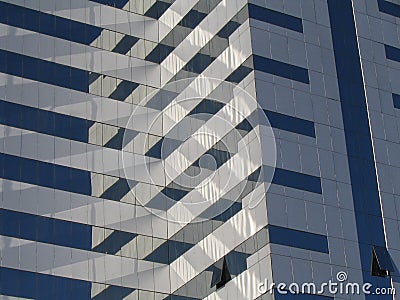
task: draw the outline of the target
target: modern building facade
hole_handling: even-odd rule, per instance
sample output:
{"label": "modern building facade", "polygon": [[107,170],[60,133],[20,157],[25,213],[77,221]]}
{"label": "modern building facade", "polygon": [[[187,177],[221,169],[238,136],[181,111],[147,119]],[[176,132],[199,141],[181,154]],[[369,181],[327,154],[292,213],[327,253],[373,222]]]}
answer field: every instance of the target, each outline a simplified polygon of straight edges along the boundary
{"label": "modern building facade", "polygon": [[[0,250],[0,299],[133,299],[137,300],[252,299],[397,299],[388,289],[383,296],[376,288],[400,288],[400,18],[400,2],[394,0],[0,0]],[[330,280],[337,283],[372,283],[371,294],[322,291],[317,289]],[[284,283],[287,291],[291,283],[312,283],[318,288],[304,294],[281,293],[279,283]]]}

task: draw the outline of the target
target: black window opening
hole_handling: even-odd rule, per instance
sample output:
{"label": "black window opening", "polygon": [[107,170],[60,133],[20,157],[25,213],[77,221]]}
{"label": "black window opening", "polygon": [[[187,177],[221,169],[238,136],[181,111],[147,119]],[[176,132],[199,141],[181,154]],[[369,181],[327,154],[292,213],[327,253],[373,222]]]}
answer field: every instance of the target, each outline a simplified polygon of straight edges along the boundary
{"label": "black window opening", "polygon": [[386,277],[391,275],[392,274],[390,273],[395,271],[391,258],[386,248],[377,246],[373,246],[372,249],[372,260],[371,275],[374,276],[382,277]]}
{"label": "black window opening", "polygon": [[225,257],[219,261],[214,265],[215,267],[212,277],[211,286],[212,287],[216,286],[216,289],[219,289],[225,286],[225,284],[229,282],[232,278],[229,270],[227,262]]}

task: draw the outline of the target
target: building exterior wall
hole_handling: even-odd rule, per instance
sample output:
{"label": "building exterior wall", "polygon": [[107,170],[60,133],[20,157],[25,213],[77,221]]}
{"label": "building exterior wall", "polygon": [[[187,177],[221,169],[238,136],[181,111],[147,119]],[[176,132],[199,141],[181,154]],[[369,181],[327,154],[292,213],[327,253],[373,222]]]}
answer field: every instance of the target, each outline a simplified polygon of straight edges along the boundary
{"label": "building exterior wall", "polygon": [[[376,288],[399,288],[400,238],[398,210],[400,206],[399,176],[400,42],[399,24],[400,4],[393,0],[74,0],[0,0],[0,7],[0,246],[0,299],[7,299],[279,299],[396,299],[394,295],[376,295],[323,292],[317,295],[294,295],[278,293],[277,284],[312,283],[318,287],[330,281],[340,282],[339,273],[348,277],[344,282],[370,283]],[[383,270],[392,267],[391,276],[379,277],[371,275],[373,249],[383,250],[377,257]],[[227,271],[230,279],[223,282]]]}

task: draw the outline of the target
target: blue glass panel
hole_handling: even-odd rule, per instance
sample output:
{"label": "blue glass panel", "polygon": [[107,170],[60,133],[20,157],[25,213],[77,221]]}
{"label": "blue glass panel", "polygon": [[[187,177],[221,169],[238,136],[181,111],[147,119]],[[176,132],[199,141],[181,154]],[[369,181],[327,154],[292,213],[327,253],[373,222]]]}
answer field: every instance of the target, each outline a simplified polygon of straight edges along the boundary
{"label": "blue glass panel", "polygon": [[390,1],[380,0],[378,0],[378,6],[380,11],[391,15],[396,17],[400,17],[400,5],[394,3]]}
{"label": "blue glass panel", "polygon": [[6,236],[37,241],[62,246],[86,250],[91,250],[92,238],[91,226],[83,224],[55,219],[14,211],[4,209],[0,209],[0,234]]}
{"label": "blue glass panel", "polygon": [[286,63],[263,57],[257,55],[253,55],[254,66],[255,70],[271,74],[293,80],[308,84],[309,83],[308,70],[304,68],[292,65]]}
{"label": "blue glass panel", "polygon": [[161,159],[163,147],[163,143],[165,138],[162,138],[148,150],[145,155],[149,157]]}
{"label": "blue glass panel", "polygon": [[60,137],[82,142],[88,142],[89,129],[94,123],[94,122],[79,118],[43,110],[35,108],[0,100],[0,123],[6,125],[46,134]]}
{"label": "blue glass panel", "polygon": [[200,12],[196,10],[192,9],[186,14],[180,22],[179,25],[185,27],[193,29],[207,16],[207,14]]}
{"label": "blue glass panel", "polygon": [[117,201],[119,201],[130,191],[130,187],[126,179],[124,178],[119,178],[116,182],[107,189],[101,196],[101,198],[106,199]]}
{"label": "blue glass panel", "polygon": [[[231,218],[239,212],[242,208],[242,204],[238,202],[234,202],[230,207],[217,216],[216,216],[211,220],[215,220],[225,222]],[[218,205],[216,204],[215,204],[211,207],[210,207],[209,211],[211,212],[215,211],[215,207],[213,207],[214,205]]]}
{"label": "blue glass panel", "polygon": [[182,199],[182,198],[188,194],[188,191],[183,190],[179,189],[172,188],[166,187],[161,192],[169,198],[174,199],[172,200],[178,201]]}
{"label": "blue glass panel", "polygon": [[394,107],[400,109],[400,95],[396,94],[392,94],[393,99]]}
{"label": "blue glass panel", "polygon": [[207,55],[201,53],[198,53],[184,66],[183,70],[199,74],[201,73],[213,62],[214,58]]}
{"label": "blue glass panel", "polygon": [[115,47],[112,51],[118,53],[123,54],[127,54],[130,49],[134,46],[139,39],[135,37],[125,35]]}
{"label": "blue glass panel", "polygon": [[225,256],[230,274],[233,275],[238,275],[243,272],[247,269],[247,259],[250,255],[246,253],[236,251],[232,251]]}
{"label": "blue glass panel", "polygon": [[[385,246],[385,241],[376,174],[366,103],[357,38],[354,20],[352,0],[328,0],[328,6],[336,67],[337,72],[347,152],[355,213],[357,231],[361,256],[361,264],[364,271],[370,273],[371,269],[371,245],[364,247],[372,242],[379,246]],[[395,58],[397,50],[386,48],[386,55]],[[365,255],[364,248],[369,248],[369,256]],[[364,281],[368,283],[368,278],[363,274]],[[381,299],[390,299],[393,297],[386,297],[382,295]],[[368,196],[362,191],[368,188]],[[373,295],[366,295],[367,299]],[[379,4],[385,3],[381,1]]]}
{"label": "blue glass panel", "polygon": [[91,283],[79,280],[31,272],[0,267],[0,275],[1,279],[0,290],[0,294],[9,296],[40,300],[57,299],[83,299],[81,300],[91,299]]}
{"label": "blue glass panel", "polygon": [[0,2],[0,11],[2,11],[0,18],[0,23],[25,29],[67,40],[88,45],[95,39],[100,36],[102,29],[94,26],[64,18],[48,14],[31,9],[3,2]]}
{"label": "blue glass panel", "polygon": [[145,59],[148,61],[160,64],[174,49],[174,47],[162,44],[163,43],[160,43],[147,55]]}
{"label": "blue glass panel", "polygon": [[239,83],[249,74],[254,70],[250,68],[243,65],[242,65],[230,74],[226,79],[226,81],[234,83]]}
{"label": "blue glass panel", "polygon": [[327,237],[322,235],[281,227],[270,225],[267,226],[268,231],[269,241],[271,243],[293,247],[325,253],[329,253]]}
{"label": "blue glass panel", "polygon": [[400,49],[387,45],[385,45],[385,48],[386,58],[395,61],[400,62]]}
{"label": "blue glass panel", "polygon": [[292,171],[276,168],[275,171],[272,183],[293,188],[307,191],[315,193],[322,194],[321,181],[319,177],[317,177]]}
{"label": "blue glass panel", "polygon": [[100,300],[119,299],[127,299],[125,298],[131,294],[131,293],[135,291],[135,290],[136,289],[117,286],[108,286],[108,287],[92,298],[92,300]]}
{"label": "blue glass panel", "polygon": [[[6,73],[12,75],[26,78],[58,86],[72,89],[84,92],[88,92],[88,79],[89,75],[87,71],[50,62],[31,57],[3,50],[0,50],[0,57],[6,60],[6,64],[0,65],[0,72]],[[36,69],[39,72],[35,72]]]}
{"label": "blue glass panel", "polygon": [[150,254],[146,257],[144,259],[148,261],[151,261],[164,264],[169,264],[169,246],[167,241],[166,241],[157,248]]}
{"label": "blue glass panel", "polygon": [[27,183],[34,184],[46,187],[78,193],[86,195],[91,195],[91,181],[90,172],[42,162],[30,159],[0,153],[0,157],[2,162],[3,174],[3,178],[11,180],[21,181]]}
{"label": "blue glass panel", "polygon": [[250,18],[265,22],[285,28],[296,31],[302,33],[303,31],[302,19],[292,16],[276,11],[258,6],[253,4],[248,4],[249,14]]}
{"label": "blue glass panel", "polygon": [[170,7],[171,3],[169,3],[162,1],[158,0],[146,11],[145,16],[150,17],[155,19],[159,19],[160,16]]}
{"label": "blue glass panel", "polygon": [[204,114],[208,114],[215,115],[218,111],[224,107],[224,103],[221,103],[221,102],[208,99],[204,99],[187,115]]}
{"label": "blue glass panel", "polygon": [[389,271],[391,272],[395,272],[395,269],[392,262],[390,255],[388,251],[385,247],[382,247],[374,246],[373,249],[376,255],[379,265],[380,269]]}
{"label": "blue glass panel", "polygon": [[282,114],[275,112],[264,110],[265,113],[270,123],[271,127],[292,132],[297,133],[315,138],[315,130],[314,123],[310,121]]}
{"label": "blue glass panel", "polygon": [[124,81],[123,80],[111,94],[109,97],[109,98],[121,101],[125,100],[125,99],[140,85],[134,82]]}
{"label": "blue glass panel", "polygon": [[133,140],[133,139],[137,134],[137,132],[123,128],[119,128],[117,134],[112,137],[104,146],[105,147],[114,149],[118,150],[122,150],[123,146],[124,146]]}
{"label": "blue glass panel", "polygon": [[217,34],[217,36],[228,39],[229,37],[241,24],[237,22],[231,21],[229,21]]}
{"label": "blue glass panel", "polygon": [[121,250],[121,248],[133,240],[137,235],[133,233],[124,232],[118,231],[113,231],[110,235],[105,238],[105,240],[100,243],[100,244],[93,248],[93,251],[104,253],[113,254],[115,254]]}
{"label": "blue glass panel", "polygon": [[176,241],[170,240],[168,241],[169,249],[169,264],[176,260],[178,258],[194,246],[195,245],[187,243]]}
{"label": "blue glass panel", "polygon": [[167,240],[146,257],[145,260],[160,263],[169,264],[175,260],[183,254],[194,246],[193,244],[185,243],[177,241],[171,240]]}

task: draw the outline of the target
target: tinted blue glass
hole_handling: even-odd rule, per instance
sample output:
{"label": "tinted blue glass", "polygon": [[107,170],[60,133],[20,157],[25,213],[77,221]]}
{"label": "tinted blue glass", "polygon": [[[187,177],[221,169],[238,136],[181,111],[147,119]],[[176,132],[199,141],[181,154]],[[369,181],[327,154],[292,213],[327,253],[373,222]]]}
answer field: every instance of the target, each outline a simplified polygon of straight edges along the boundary
{"label": "tinted blue glass", "polygon": [[396,17],[400,17],[400,5],[394,3],[389,1],[382,0],[378,0],[378,6],[380,11],[385,13],[388,14],[392,15]]}
{"label": "tinted blue glass", "polygon": [[135,37],[129,36],[124,36],[120,41],[115,47],[112,51],[117,53],[124,54],[128,53],[128,52],[135,44],[139,39]]}
{"label": "tinted blue glass", "polygon": [[87,250],[91,250],[91,241],[92,235],[91,230],[91,226],[83,224],[44,217],[25,213],[2,209],[1,208],[0,213],[1,218],[0,233],[2,235],[36,241],[63,246]]}
{"label": "tinted blue glass", "polygon": [[293,247],[325,253],[329,253],[328,245],[328,241],[326,236],[295,230],[287,228],[270,225],[267,226],[268,231],[269,241],[271,243],[283,245]]}
{"label": "tinted blue glass", "polygon": [[[25,298],[42,300],[55,299],[90,299],[91,287],[91,283],[84,281],[37,273],[0,267],[0,274],[2,282],[0,285],[0,294],[16,297],[21,297]],[[76,298],[72,298],[73,294]]]}
{"label": "tinted blue glass", "polygon": [[109,97],[109,98],[122,101],[126,99],[139,85],[137,83],[126,81],[122,81],[117,87],[111,94]]}
{"label": "tinted blue glass", "polygon": [[162,1],[158,0],[146,11],[145,16],[157,19],[170,7],[171,3],[169,3]]}
{"label": "tinted blue glass", "polygon": [[156,63],[160,64],[174,49],[175,48],[161,43],[160,43],[146,56],[146,60]]}
{"label": "tinted blue glass", "polygon": [[315,193],[322,194],[321,181],[319,177],[317,177],[292,171],[276,168],[275,171],[272,183],[289,187],[293,188],[307,191]]}
{"label": "tinted blue glass", "polygon": [[228,38],[241,24],[237,22],[231,21],[229,21],[217,34],[217,36],[224,38]]}
{"label": "tinted blue glass", "polygon": [[309,83],[308,70],[304,68],[292,65],[282,62],[267,58],[256,55],[253,55],[254,66],[255,70],[271,74],[293,80],[308,84]]}
{"label": "tinted blue glass", "polygon": [[[7,155],[0,153],[0,157],[2,160],[3,178],[6,178],[12,180],[19,181],[21,178],[21,170],[22,164],[18,157],[14,156]],[[33,170],[35,170],[35,165],[33,165]],[[36,178],[35,180],[34,178],[33,183],[35,183]]]}
{"label": "tinted blue glass", "polygon": [[13,237],[20,237],[20,231],[19,226],[20,220],[20,216],[19,214],[7,213],[8,212],[2,209],[0,211],[0,217],[1,215],[0,222],[0,234],[3,235]]}
{"label": "tinted blue glass", "polygon": [[247,259],[250,255],[249,254],[235,251],[232,251],[225,256],[229,271],[231,275],[238,275],[243,272],[247,269]]}
{"label": "tinted blue glass", "polygon": [[6,24],[17,27],[37,32],[72,41],[88,45],[101,34],[102,29],[94,26],[59,17],[8,3],[0,2],[0,11],[2,11],[0,18],[0,23]]}
{"label": "tinted blue glass", "polygon": [[193,9],[187,14],[186,14],[179,24],[181,26],[193,29],[206,17],[206,14]]}
{"label": "tinted blue glass", "polygon": [[226,81],[234,83],[240,83],[253,69],[250,68],[242,65],[229,75],[226,79]]}
{"label": "tinted blue glass", "polygon": [[152,148],[148,150],[148,151],[145,155],[150,157],[155,158],[161,159],[161,155],[164,139],[165,138],[161,138]]}
{"label": "tinted blue glass", "polygon": [[192,72],[199,74],[203,72],[212,62],[215,59],[207,55],[201,53],[197,53],[184,67],[183,69],[187,71]]}
{"label": "tinted blue glass", "polygon": [[400,109],[400,95],[396,94],[392,94],[393,99],[394,107]]}
{"label": "tinted blue glass", "polygon": [[104,253],[112,254],[116,254],[124,246],[128,243],[132,241],[137,235],[132,233],[117,231],[113,231],[109,236],[105,238],[105,240],[100,243],[100,244],[93,248],[93,251]]}
{"label": "tinted blue glass", "polygon": [[[341,103],[346,144],[350,174],[358,237],[359,241],[372,242],[379,246],[385,246],[385,241],[376,174],[371,138],[369,133],[368,118],[360,60],[352,4],[352,0],[344,0],[340,1],[328,0],[328,6],[334,51]],[[361,263],[364,270],[369,273],[371,269],[371,246],[369,246],[369,256],[361,255]],[[358,192],[366,188],[365,183],[368,183],[368,195]],[[360,253],[364,252],[365,243],[359,242]],[[373,213],[373,219],[363,212]],[[394,55],[389,48],[389,56]],[[353,121],[357,115],[357,122]],[[366,283],[369,278],[364,277]],[[367,299],[372,295],[366,295]],[[387,298],[383,295],[382,300]],[[365,207],[360,211],[361,206]]]}
{"label": "tinted blue glass", "polygon": [[104,146],[110,148],[118,150],[122,150],[123,146],[123,143],[128,144],[137,134],[137,132],[123,128],[119,128],[117,134],[110,139]]}
{"label": "tinted blue glass", "polygon": [[0,123],[6,125],[56,136],[76,141],[88,143],[89,129],[92,126],[94,122],[79,118],[65,115],[27,106],[0,100],[0,105],[2,113],[1,116]]}
{"label": "tinted blue glass", "polygon": [[181,242],[170,240],[169,242],[168,240],[169,250],[169,263],[173,262],[175,260],[181,256],[184,253],[193,247],[194,245],[192,244]]}
{"label": "tinted blue glass", "polygon": [[110,187],[101,195],[101,198],[117,201],[119,201],[130,191],[130,187],[126,179],[122,178],[120,178]]}
{"label": "tinted blue glass", "polygon": [[185,243],[177,241],[171,240],[167,240],[150,254],[144,260],[156,262],[158,263],[169,264],[175,260],[184,253],[194,246],[193,244]]}
{"label": "tinted blue glass", "polygon": [[3,178],[11,180],[14,180],[56,189],[68,191],[87,195],[91,195],[91,187],[90,172],[42,162],[20,157],[13,156],[8,154],[0,153],[0,158],[3,158]]}
{"label": "tinted blue glass", "polygon": [[176,201],[178,201],[182,199],[182,198],[188,194],[188,191],[183,190],[179,189],[165,187],[161,192],[168,197]]}
{"label": "tinted blue glass", "polygon": [[[215,220],[225,222],[239,212],[242,208],[242,204],[237,202],[234,202],[230,207],[219,215],[214,217],[213,220]],[[209,211],[213,211],[212,207]],[[214,205],[216,205],[215,203]]]}
{"label": "tinted blue glass", "polygon": [[94,300],[99,300],[118,299],[124,299],[133,292],[135,291],[135,289],[122,287],[116,286],[108,286],[108,287],[98,294],[91,299]]}
{"label": "tinted blue glass", "polygon": [[207,270],[208,271],[212,272],[211,287],[217,286],[215,285],[220,281],[221,277],[222,269],[223,266],[221,261],[218,261],[218,262],[209,267]]}
{"label": "tinted blue glass", "polygon": [[[221,166],[231,158],[231,154],[230,153],[226,151],[220,150],[214,148],[210,148],[204,155],[210,155],[212,156],[217,168],[218,168]],[[193,163],[193,166],[199,167],[200,162],[200,158]],[[210,165],[212,166],[206,165],[200,167],[212,169],[214,168],[214,164]]]}
{"label": "tinted blue glass", "polygon": [[393,272],[395,271],[391,258],[388,251],[385,247],[380,247],[374,246],[373,248],[377,258],[379,265],[382,270],[385,270]]}
{"label": "tinted blue glass", "polygon": [[315,130],[314,123],[310,121],[274,112],[266,110],[263,110],[267,116],[271,126],[275,128],[301,134],[312,137],[315,137]]}
{"label": "tinted blue glass", "polygon": [[204,114],[210,114],[214,115],[215,114],[221,109],[224,107],[224,104],[220,102],[208,99],[204,99],[187,115]]}
{"label": "tinted blue glass", "polygon": [[386,58],[388,58],[388,59],[400,62],[400,49],[387,45],[385,45],[385,48]]}
{"label": "tinted blue glass", "polygon": [[146,257],[145,256],[145,260],[165,264],[169,264],[169,246],[167,241],[162,244],[150,254]]}
{"label": "tinted blue glass", "polygon": [[246,119],[244,119],[241,123],[236,126],[236,129],[240,130],[244,130],[245,131],[250,132],[253,128],[249,121]]}
{"label": "tinted blue glass", "polygon": [[[84,92],[88,92],[88,77],[89,75],[87,71],[82,70],[71,67],[65,66],[31,57],[3,50],[0,50],[0,57],[3,57],[8,62],[4,65],[0,65],[0,71],[12,75],[22,77],[58,86],[72,89]],[[33,71],[38,69],[38,72]]]}
{"label": "tinted blue glass", "polygon": [[292,16],[276,11],[258,6],[256,5],[250,4],[248,5],[249,13],[249,17],[257,20],[265,22],[285,28],[296,31],[302,33],[303,31],[302,19]]}

